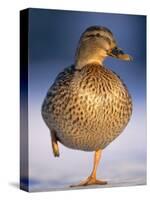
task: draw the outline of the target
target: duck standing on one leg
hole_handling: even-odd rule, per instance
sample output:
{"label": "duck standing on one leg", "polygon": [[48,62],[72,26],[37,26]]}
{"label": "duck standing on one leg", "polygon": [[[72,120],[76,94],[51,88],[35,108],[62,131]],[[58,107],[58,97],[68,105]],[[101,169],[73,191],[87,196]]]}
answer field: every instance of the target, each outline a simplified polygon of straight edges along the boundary
{"label": "duck standing on one leg", "polygon": [[126,86],[118,76],[112,71],[106,68],[103,64],[104,59],[108,56],[110,56],[124,60],[129,60],[133,59],[127,54],[124,54],[122,50],[118,48],[112,33],[109,29],[99,26],[93,26],[86,29],[86,30],[81,36],[76,53],[75,64],[67,68],[57,76],[55,81],[48,91],[42,106],[42,116],[50,131],[54,156],[59,156],[58,141],[69,148],[87,151],[95,151],[94,166],[91,175],[86,180],[75,186],[83,186],[95,184],[105,184],[108,182],[96,179],[96,173],[98,164],[101,157],[102,150],[108,145],[117,137],[120,135],[128,123],[132,112],[132,102]]}

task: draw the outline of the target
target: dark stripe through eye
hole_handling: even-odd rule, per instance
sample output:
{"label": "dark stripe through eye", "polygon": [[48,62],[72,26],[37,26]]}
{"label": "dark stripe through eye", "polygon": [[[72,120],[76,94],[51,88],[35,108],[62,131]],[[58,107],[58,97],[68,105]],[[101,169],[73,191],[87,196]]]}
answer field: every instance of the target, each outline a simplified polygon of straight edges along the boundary
{"label": "dark stripe through eye", "polygon": [[102,36],[98,33],[96,34],[90,34],[85,37],[91,38],[89,37],[98,37]]}
{"label": "dark stripe through eye", "polygon": [[91,34],[86,36],[87,38],[94,37],[97,35]]}

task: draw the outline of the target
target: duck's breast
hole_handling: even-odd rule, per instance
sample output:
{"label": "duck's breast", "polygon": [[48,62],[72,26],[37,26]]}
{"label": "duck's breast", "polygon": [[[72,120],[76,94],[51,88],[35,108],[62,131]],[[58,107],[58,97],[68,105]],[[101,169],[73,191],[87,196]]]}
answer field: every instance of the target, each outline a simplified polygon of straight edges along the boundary
{"label": "duck's breast", "polygon": [[92,66],[88,66],[81,70],[75,72],[70,81],[67,89],[63,89],[64,85],[63,83],[62,87],[59,83],[59,91],[63,91],[63,97],[60,98],[60,95],[58,91],[53,101],[55,104],[56,110],[58,110],[58,117],[52,108],[51,111],[51,116],[52,121],[48,122],[54,125],[57,132],[61,142],[65,145],[71,148],[84,150],[88,151],[92,151],[99,148],[103,149],[120,134],[127,124],[130,118],[132,110],[132,105],[131,98],[126,87],[117,75],[110,70],[104,68],[96,65]]}

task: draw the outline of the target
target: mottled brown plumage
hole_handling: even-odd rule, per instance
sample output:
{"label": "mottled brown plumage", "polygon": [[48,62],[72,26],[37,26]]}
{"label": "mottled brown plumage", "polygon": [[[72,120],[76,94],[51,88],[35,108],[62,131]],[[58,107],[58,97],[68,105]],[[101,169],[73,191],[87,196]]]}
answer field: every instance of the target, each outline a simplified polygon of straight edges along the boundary
{"label": "mottled brown plumage", "polygon": [[[63,70],[57,77],[53,84],[48,91],[48,92],[42,106],[42,115],[44,120],[52,134],[52,138],[53,148],[55,156],[59,155],[57,140],[71,149],[77,149],[87,151],[98,151],[103,149],[122,133],[123,130],[126,126],[130,118],[132,111],[132,104],[130,96],[126,86],[116,73],[105,67],[102,63],[106,56],[110,55],[125,60],[130,60],[130,57],[117,48],[116,42],[110,30],[105,27],[89,27],[82,35],[77,49],[75,65],[73,65]],[[91,184],[91,180],[86,181],[86,185]],[[96,184],[96,179],[92,184]]]}
{"label": "mottled brown plumage", "polygon": [[130,118],[132,105],[130,95],[129,95],[126,87],[117,75],[110,70],[107,69],[102,66],[93,63],[85,66],[80,70],[75,70],[74,66],[66,69],[58,76],[54,84],[50,89],[44,102],[42,112],[43,110],[43,116],[46,123],[50,129],[54,129],[56,131],[57,137],[61,143],[70,148],[83,150],[88,151],[92,151],[100,149],[103,149],[120,134],[127,124]]}

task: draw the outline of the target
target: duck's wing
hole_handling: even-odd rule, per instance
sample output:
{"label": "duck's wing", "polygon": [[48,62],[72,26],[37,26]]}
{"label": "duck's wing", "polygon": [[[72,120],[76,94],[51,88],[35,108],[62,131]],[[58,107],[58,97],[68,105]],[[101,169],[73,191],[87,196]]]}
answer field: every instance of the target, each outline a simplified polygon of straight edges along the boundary
{"label": "duck's wing", "polygon": [[58,115],[60,116],[62,112],[65,108],[68,102],[69,98],[70,85],[74,75],[75,70],[74,65],[73,65],[66,68],[60,73],[57,76],[53,84],[49,89],[47,93],[43,103],[42,106],[42,115],[50,114],[55,113],[56,117]]}

